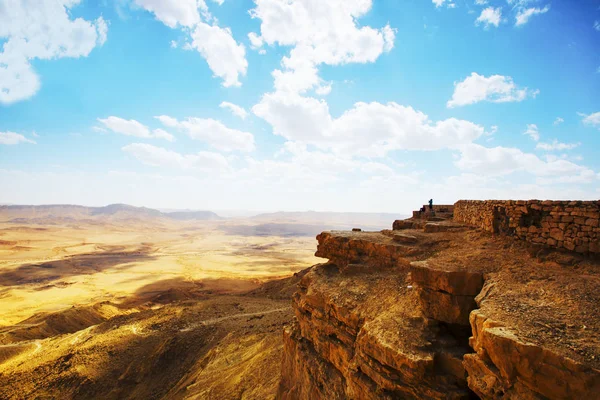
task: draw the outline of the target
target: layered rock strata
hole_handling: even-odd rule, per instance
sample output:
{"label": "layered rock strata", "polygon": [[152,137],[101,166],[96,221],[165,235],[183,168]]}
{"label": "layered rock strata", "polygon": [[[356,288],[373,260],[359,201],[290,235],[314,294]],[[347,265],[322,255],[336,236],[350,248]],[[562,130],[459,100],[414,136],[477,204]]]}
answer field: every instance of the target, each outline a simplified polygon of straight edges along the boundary
{"label": "layered rock strata", "polygon": [[[438,224],[449,228],[432,231],[411,220],[393,223],[395,230],[376,232],[325,232],[319,235],[316,255],[330,261],[315,266],[303,277],[293,298],[295,321],[284,330],[284,357],[278,399],[522,399],[545,399],[594,398],[600,391],[600,344],[593,339],[600,328],[600,314],[592,304],[600,299],[600,266],[592,260],[574,261],[558,254],[556,260],[577,264],[581,273],[571,273],[555,262],[530,260],[525,244],[483,234],[458,226],[456,222],[443,221]],[[581,316],[587,316],[585,329],[575,326]],[[567,327],[560,339],[554,330],[556,325]]]}
{"label": "layered rock strata", "polygon": [[[318,236],[317,256],[330,258],[329,262],[314,267],[302,280],[293,301],[297,321],[284,331],[284,340],[286,349],[279,397],[285,399],[342,398],[370,399],[389,398],[440,398],[467,399],[470,395],[461,356],[468,351],[466,334],[443,321],[428,317],[421,308],[420,294],[410,277],[411,261],[424,255],[430,242],[417,232],[411,235],[390,231],[377,232],[324,232]],[[432,289],[437,290],[435,282],[431,281]]]}

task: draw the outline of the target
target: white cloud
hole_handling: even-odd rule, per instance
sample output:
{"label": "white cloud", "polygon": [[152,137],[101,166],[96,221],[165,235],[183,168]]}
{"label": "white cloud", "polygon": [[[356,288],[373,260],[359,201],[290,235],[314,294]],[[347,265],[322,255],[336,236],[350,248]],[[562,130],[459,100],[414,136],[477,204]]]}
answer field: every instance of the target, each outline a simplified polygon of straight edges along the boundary
{"label": "white cloud", "polygon": [[179,25],[187,27],[191,27],[200,22],[201,19],[199,11],[199,7],[204,10],[208,10],[203,0],[135,0],[136,4],[150,12],[154,13],[156,19],[171,28],[175,28]]}
{"label": "white cloud", "polygon": [[546,179],[545,184],[553,182],[590,182],[597,179],[596,173],[587,167],[578,165],[567,160],[551,158],[545,161],[533,154],[526,153],[516,148],[499,147],[489,148],[476,144],[468,144],[460,148],[460,157],[455,163],[458,168],[469,171],[475,171],[479,174],[491,176],[501,176],[521,171]]}
{"label": "white cloud", "polygon": [[555,139],[550,143],[545,143],[541,142],[537,143],[536,148],[537,149],[548,151],[555,151],[570,150],[575,148],[581,145],[581,143],[563,143],[559,142]]}
{"label": "white cloud", "polygon": [[488,7],[483,10],[479,16],[476,21],[476,25],[483,24],[486,29],[492,26],[498,27],[500,23],[501,19],[502,13],[501,7],[493,8],[495,7]]}
{"label": "white cloud", "polygon": [[478,5],[483,5],[487,4],[487,0],[475,0],[475,4]]}
{"label": "white cloud", "polygon": [[512,78],[508,76],[496,75],[485,77],[474,72],[461,82],[454,82],[454,92],[452,98],[446,103],[449,108],[477,103],[477,102],[486,101],[497,103],[508,102],[518,102],[522,101],[528,97],[536,97],[540,90],[531,90],[526,87],[521,89],[514,83]]}
{"label": "white cloud", "polygon": [[484,128],[471,122],[452,118],[435,122],[430,121],[426,115],[409,107],[392,102],[385,104],[375,102],[369,103],[357,103],[338,118],[332,118],[326,101],[288,93],[281,92],[265,94],[260,103],[254,106],[252,110],[256,115],[264,119],[272,126],[274,134],[284,137],[289,140],[317,146],[324,149],[331,149],[338,153],[372,156],[382,156],[392,150],[402,149],[417,150],[436,150],[471,142],[484,134]]}
{"label": "white cloud", "polygon": [[40,81],[31,64],[32,60],[39,59],[47,60],[66,57],[76,58],[87,57],[96,46],[100,46],[106,41],[107,29],[106,21],[101,17],[92,22],[81,18],[70,19],[69,9],[78,4],[80,0],[40,0],[34,3],[22,0],[0,0],[0,41],[6,40],[0,53],[0,103],[9,104],[29,98],[40,89]]}
{"label": "white cloud", "polygon": [[175,141],[175,137],[173,135],[162,129],[158,128],[153,130],[153,137],[158,138],[166,139],[167,141],[171,142]]}
{"label": "white cloud", "polygon": [[235,115],[243,119],[245,119],[248,115],[248,113],[244,108],[232,103],[224,101],[219,106],[219,107],[228,109]]}
{"label": "white cloud", "polygon": [[538,128],[536,124],[527,124],[527,129],[523,134],[528,136],[535,141],[539,141],[540,137],[540,136]]}
{"label": "white cloud", "polygon": [[257,33],[251,32],[248,35],[248,37],[251,43],[251,48],[254,49],[258,49],[262,47],[264,43],[261,37],[256,34]]}
{"label": "white cloud", "polygon": [[139,143],[133,143],[123,147],[122,150],[128,153],[143,163],[147,165],[159,167],[168,167],[186,169],[213,170],[222,171],[226,171],[230,168],[227,159],[221,154],[213,152],[202,151],[195,154],[183,155],[179,153],[159,147],[147,144]]}
{"label": "white cloud", "polygon": [[557,117],[553,123],[554,126],[555,124],[555,126],[560,124],[564,122],[564,119],[560,117]]}
{"label": "white cloud", "polygon": [[96,27],[98,35],[97,42],[98,45],[101,46],[105,43],[107,39],[108,29],[108,23],[104,20],[102,16],[100,16],[95,22]]}
{"label": "white cloud", "polygon": [[157,118],[167,126],[175,127],[183,131],[193,139],[202,141],[221,151],[235,151],[250,152],[255,149],[254,141],[254,137],[251,133],[229,128],[219,121],[213,119],[191,118],[187,118],[181,122],[171,117],[165,116],[158,116]]}
{"label": "white cloud", "polygon": [[164,115],[160,115],[162,116],[155,116],[154,118],[158,119],[162,124],[168,127],[176,127],[178,126],[178,122],[177,119]]}
{"label": "white cloud", "polygon": [[594,21],[594,22],[593,26],[595,30],[600,31],[600,21],[598,20]]}
{"label": "white cloud", "polygon": [[[224,87],[241,86],[239,76],[245,76],[248,64],[245,55],[245,49],[243,45],[236,42],[229,28],[222,28],[218,26],[216,21],[209,12],[204,0],[135,0],[138,5],[154,14],[158,20],[171,28],[181,27],[185,33],[190,35],[191,42],[185,43],[183,48],[187,50],[196,49],[206,61],[213,74],[222,79]],[[207,24],[212,20],[214,21],[213,25]],[[215,1],[220,5],[223,1]],[[174,47],[172,41],[170,46]]]}
{"label": "white cloud", "polygon": [[327,84],[322,84],[314,90],[317,95],[324,96],[330,93],[332,89],[332,84],[330,83],[325,83]]}
{"label": "white cloud", "polygon": [[243,45],[236,42],[229,28],[221,28],[216,25],[209,25],[205,23],[198,23],[191,34],[192,41],[191,46],[199,52],[206,60],[210,68],[216,76],[223,78],[223,87],[240,86],[239,76],[245,76],[248,64],[245,55],[245,49]]}
{"label": "white cloud", "polygon": [[[128,136],[132,136],[142,138],[158,138],[165,139],[169,141],[174,141],[174,137],[167,132],[161,129],[156,129],[152,133],[148,127],[135,120],[126,120],[115,116],[111,116],[104,119],[98,118],[98,121],[104,125],[107,128],[114,132]],[[97,131],[101,131],[96,127],[92,128]]]}
{"label": "white cloud", "polygon": [[321,64],[333,65],[374,62],[382,53],[392,51],[395,32],[389,25],[377,30],[369,26],[358,27],[357,20],[369,11],[372,4],[372,0],[332,0],[328,1],[308,0],[292,0],[284,2],[277,0],[257,0],[255,8],[251,10],[251,17],[261,19],[260,35],[248,34],[253,47],[258,47],[264,43],[269,45],[292,46],[289,56],[284,57],[282,61],[282,69],[274,71],[276,90],[287,90],[302,92],[319,87],[321,81],[318,75],[317,67]]}
{"label": "white cloud", "polygon": [[97,126],[93,126],[91,129],[96,132],[99,133],[103,134],[108,133],[108,130],[104,128]]}
{"label": "white cloud", "polygon": [[[441,7],[446,1],[447,0],[432,0],[436,7],[437,8]],[[446,3],[447,8],[455,8],[456,6],[456,4],[451,1],[453,0],[449,0],[447,4]]]}
{"label": "white cloud", "polygon": [[600,112],[597,112],[587,115],[583,113],[577,113],[583,118],[582,121],[583,122],[585,126],[586,125],[592,126],[600,129]]}
{"label": "white cloud", "polygon": [[545,13],[549,11],[550,7],[549,4],[543,8],[532,8],[522,9],[517,12],[515,26],[525,25],[532,16]]}
{"label": "white cloud", "polygon": [[0,132],[0,144],[5,145],[15,145],[21,143],[27,143],[36,144],[36,142],[32,140],[28,139],[24,136],[20,134],[8,131],[9,132]]}

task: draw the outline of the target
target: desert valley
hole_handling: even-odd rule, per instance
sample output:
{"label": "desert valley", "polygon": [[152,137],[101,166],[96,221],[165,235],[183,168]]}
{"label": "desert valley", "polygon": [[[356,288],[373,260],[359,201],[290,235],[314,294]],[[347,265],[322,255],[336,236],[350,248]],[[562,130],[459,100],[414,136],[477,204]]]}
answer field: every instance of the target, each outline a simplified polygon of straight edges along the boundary
{"label": "desert valley", "polygon": [[597,305],[600,301],[600,202],[599,201],[460,201],[453,205],[423,207],[407,219],[396,219],[391,228],[378,226],[387,214],[275,213],[240,219],[224,219],[211,212],[168,213],[122,205],[93,208],[66,206],[4,206],[1,236],[0,397],[10,399],[33,398],[68,399],[391,399],[555,399],[594,398],[600,389],[600,312]]}
{"label": "desert valley", "polygon": [[351,229],[354,224],[380,230],[395,216],[390,214],[298,213],[274,213],[245,218],[224,219],[211,212],[167,212],[121,205],[95,208],[73,206],[0,206],[0,398],[87,398],[101,396],[105,398],[158,398],[162,397],[237,398],[244,392],[248,398],[273,397],[279,382],[282,327],[292,316],[290,299],[298,279],[294,274],[318,262],[314,254],[316,234],[325,229]]}

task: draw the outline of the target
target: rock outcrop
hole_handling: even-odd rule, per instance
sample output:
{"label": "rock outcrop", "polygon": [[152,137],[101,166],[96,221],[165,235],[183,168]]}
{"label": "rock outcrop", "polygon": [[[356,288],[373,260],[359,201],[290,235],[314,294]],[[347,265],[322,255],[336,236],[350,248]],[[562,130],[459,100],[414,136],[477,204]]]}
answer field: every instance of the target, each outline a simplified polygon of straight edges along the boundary
{"label": "rock outcrop", "polygon": [[315,266],[301,280],[293,299],[295,321],[284,329],[284,355],[278,399],[496,399],[504,398],[546,399],[593,398],[600,393],[600,342],[596,339],[600,328],[600,313],[594,303],[600,300],[600,264],[592,259],[572,258],[561,253],[547,253],[544,259],[531,258],[526,243],[475,231],[450,220],[435,221],[439,229],[427,229],[427,220],[394,221],[394,229],[377,232],[324,232],[319,235],[316,255],[329,261]]}

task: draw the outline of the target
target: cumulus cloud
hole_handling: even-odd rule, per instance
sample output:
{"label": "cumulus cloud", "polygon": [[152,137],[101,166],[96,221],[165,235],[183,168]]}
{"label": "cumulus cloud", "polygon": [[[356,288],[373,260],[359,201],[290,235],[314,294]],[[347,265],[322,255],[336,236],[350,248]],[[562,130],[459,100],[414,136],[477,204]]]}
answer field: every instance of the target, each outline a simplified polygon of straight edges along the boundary
{"label": "cumulus cloud", "polygon": [[254,137],[251,133],[229,128],[219,121],[209,118],[205,119],[191,117],[181,121],[165,115],[155,117],[167,126],[176,128],[186,133],[190,138],[202,141],[219,150],[228,152],[233,151],[252,152],[255,148]]}
{"label": "cumulus cloud", "polygon": [[498,27],[501,21],[502,13],[501,7],[493,8],[495,7],[488,7],[483,9],[481,13],[476,20],[475,25],[483,24],[484,28],[488,28],[492,26]]}
{"label": "cumulus cloud", "polygon": [[276,89],[300,92],[320,87],[321,81],[317,73],[317,67],[321,64],[333,65],[374,62],[381,54],[392,50],[396,32],[388,25],[380,29],[376,29],[369,26],[358,27],[357,20],[368,12],[372,5],[372,0],[335,0],[327,1],[305,0],[291,0],[283,3],[278,0],[257,0],[255,8],[251,10],[251,16],[261,20],[260,35],[248,34],[253,47],[258,48],[264,44],[270,45],[291,46],[290,54],[282,58],[282,69],[274,71]]}
{"label": "cumulus cloud", "polygon": [[36,142],[32,140],[28,139],[24,136],[20,134],[13,132],[8,131],[6,132],[0,132],[0,144],[5,145],[15,145],[21,143],[27,143],[36,144]]}
{"label": "cumulus cloud", "polygon": [[108,27],[102,16],[92,22],[81,18],[72,19],[69,14],[70,9],[79,3],[79,0],[40,0],[34,3],[24,0],[0,0],[0,42],[5,41],[0,56],[0,103],[9,104],[31,98],[40,88],[40,80],[30,62],[35,59],[47,60],[66,57],[74,58],[87,57],[96,46],[101,46],[106,40]]}
{"label": "cumulus cloud", "polygon": [[543,8],[537,8],[535,7],[522,9],[517,12],[515,26],[520,26],[526,24],[532,16],[546,13],[550,10],[550,6],[548,5]]}
{"label": "cumulus cloud", "polygon": [[228,87],[232,86],[236,87],[241,86],[240,77],[246,74],[248,64],[245,55],[245,49],[243,44],[237,44],[229,28],[222,28],[216,25],[209,25],[205,23],[198,23],[191,35],[192,40],[191,47],[197,50],[206,60],[210,68],[215,75],[223,79],[223,86]]}
{"label": "cumulus cloud", "polygon": [[[248,64],[245,55],[245,48],[242,44],[238,44],[234,38],[230,29],[219,27],[216,20],[212,17],[204,0],[135,0],[136,4],[155,15],[155,18],[171,28],[182,28],[184,33],[189,34],[190,42],[183,45],[184,49],[196,49],[207,62],[209,67],[215,76],[222,79],[224,87],[236,87],[241,86],[240,77],[246,74]],[[213,21],[212,25],[206,22]],[[219,5],[223,2],[216,1]]]}
{"label": "cumulus cloud", "polygon": [[460,147],[460,157],[454,164],[462,170],[474,171],[480,174],[492,176],[501,176],[520,171],[546,179],[546,183],[553,181],[566,181],[591,182],[598,178],[596,172],[588,168],[563,159],[551,158],[545,161],[533,154],[526,153],[516,148],[500,147],[489,148],[473,143]]}
{"label": "cumulus cloud", "polygon": [[584,125],[592,126],[597,128],[600,129],[600,112],[597,112],[587,115],[583,113],[578,113],[578,115],[582,117],[582,121]]}
{"label": "cumulus cloud", "polygon": [[564,119],[560,117],[557,117],[553,123],[554,126],[555,124],[555,126],[560,124],[564,122]]}
{"label": "cumulus cloud", "polygon": [[258,49],[262,47],[264,43],[261,37],[256,34],[257,33],[251,32],[247,35],[250,41],[252,50],[253,49]]}
{"label": "cumulus cloud", "polygon": [[540,137],[539,131],[537,125],[535,124],[527,124],[527,128],[525,132],[523,134],[528,136],[535,141],[539,141]]}
{"label": "cumulus cloud", "polygon": [[173,135],[166,131],[162,129],[158,128],[159,129],[154,129],[152,133],[153,137],[158,138],[164,139],[168,141],[172,142],[176,139]]}
{"label": "cumulus cloud", "polygon": [[330,115],[328,104],[323,100],[282,92],[265,94],[260,103],[254,106],[252,111],[271,125],[274,133],[291,141],[314,145],[323,149],[330,149],[342,154],[381,156],[392,150],[402,149],[415,150],[436,150],[471,142],[484,134],[484,128],[471,122],[452,118],[436,122],[430,121],[427,115],[408,106],[403,106],[393,102],[383,104],[376,102],[367,103],[359,102],[336,119]]}
{"label": "cumulus cloud", "polygon": [[164,148],[142,143],[133,143],[123,147],[122,150],[147,165],[159,167],[172,167],[184,169],[214,170],[223,171],[229,170],[229,164],[226,158],[221,154],[213,152],[202,151],[195,154],[184,155]]}
{"label": "cumulus cloud", "polygon": [[156,19],[171,28],[175,28],[179,25],[187,27],[191,27],[200,22],[201,19],[199,9],[208,10],[203,0],[134,0],[137,5],[151,12],[155,15]]}
{"label": "cumulus cloud", "polygon": [[446,103],[449,108],[477,103],[477,102],[486,101],[497,103],[510,102],[519,102],[524,100],[528,97],[536,97],[540,90],[531,90],[526,87],[522,88],[518,87],[510,76],[494,75],[487,77],[474,72],[463,81],[454,83],[454,92],[452,98]]}
{"label": "cumulus cloud", "polygon": [[100,118],[97,120],[107,128],[114,132],[128,136],[143,138],[158,138],[165,139],[169,141],[174,141],[174,136],[167,132],[161,129],[155,129],[152,133],[148,127],[135,120],[128,120],[113,116],[103,119]]}
{"label": "cumulus cloud", "polygon": [[553,151],[570,150],[575,148],[581,145],[581,143],[566,143],[558,142],[555,138],[551,143],[547,143],[541,142],[537,143],[536,148],[537,149],[548,151]]}
{"label": "cumulus cloud", "polygon": [[235,115],[243,119],[245,119],[248,115],[248,113],[244,108],[232,103],[224,101],[219,106],[219,107],[228,109]]}

